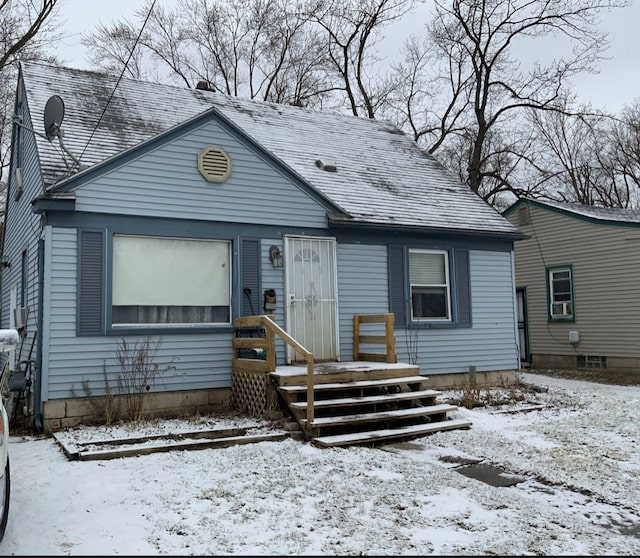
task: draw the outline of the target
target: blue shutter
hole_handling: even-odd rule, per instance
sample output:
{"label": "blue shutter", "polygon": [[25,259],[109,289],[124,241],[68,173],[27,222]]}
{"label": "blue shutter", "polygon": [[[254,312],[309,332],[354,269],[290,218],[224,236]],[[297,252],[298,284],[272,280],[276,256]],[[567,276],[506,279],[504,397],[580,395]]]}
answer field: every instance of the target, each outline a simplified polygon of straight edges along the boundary
{"label": "blue shutter", "polygon": [[78,299],[77,328],[78,335],[99,335],[104,333],[103,307],[104,309],[103,274],[104,267],[103,258],[104,234],[100,231],[80,231],[79,233]]}
{"label": "blue shutter", "polygon": [[405,268],[405,251],[403,246],[388,246],[388,270],[389,292],[390,311],[395,314],[395,325],[406,326],[406,293]]}
{"label": "blue shutter", "polygon": [[471,327],[472,323],[471,306],[471,292],[469,262],[469,250],[455,250],[454,258],[455,262],[455,275],[458,313],[457,322],[460,327]]}
{"label": "blue shutter", "polygon": [[[241,298],[242,296],[241,311],[243,316],[258,315],[262,313],[262,309],[260,305],[260,295],[259,290],[260,286],[259,279],[260,266],[259,251],[259,240],[242,240],[242,289]],[[244,291],[246,289],[250,289],[251,293],[249,298]]]}

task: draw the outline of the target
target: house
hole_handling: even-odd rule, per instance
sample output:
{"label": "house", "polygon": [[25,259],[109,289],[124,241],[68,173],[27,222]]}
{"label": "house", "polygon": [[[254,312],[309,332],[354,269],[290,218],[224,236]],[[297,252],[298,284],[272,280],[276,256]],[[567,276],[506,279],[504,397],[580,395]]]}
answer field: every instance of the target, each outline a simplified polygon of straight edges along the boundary
{"label": "house", "polygon": [[[319,362],[350,362],[354,355],[354,315],[393,313],[396,360],[417,364],[422,375],[448,382],[458,378],[512,378],[519,368],[513,262],[514,242],[523,236],[518,228],[458,181],[400,130],[383,122],[227,96],[200,87],[192,90],[28,62],[20,67],[2,254],[2,325],[22,327],[24,350],[17,361],[30,360],[35,428],[46,431],[78,422],[88,408],[76,402],[108,395],[122,368],[136,363],[122,359],[122,344],[141,349],[156,370],[145,387],[157,412],[204,410],[227,404],[231,399],[234,322],[239,317],[267,314]],[[298,363],[297,351],[278,340],[277,365]]]}
{"label": "house", "polygon": [[565,203],[520,199],[502,213],[528,237],[516,243],[515,252],[516,286],[520,311],[520,341],[522,358],[536,368],[594,369],[628,371],[638,371],[640,367],[640,320],[636,306],[640,299],[640,284],[638,280],[640,263],[640,210],[607,208]]}

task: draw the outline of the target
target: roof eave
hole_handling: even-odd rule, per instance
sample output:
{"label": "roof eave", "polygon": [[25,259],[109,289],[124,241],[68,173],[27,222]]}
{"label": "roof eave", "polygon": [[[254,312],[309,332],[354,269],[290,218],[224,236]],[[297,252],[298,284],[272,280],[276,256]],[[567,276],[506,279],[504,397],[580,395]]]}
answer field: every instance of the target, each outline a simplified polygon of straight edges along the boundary
{"label": "roof eave", "polygon": [[45,214],[52,211],[65,212],[75,212],[75,194],[71,193],[57,194],[48,192],[41,196],[34,198],[31,202],[31,207],[33,212],[39,214]]}
{"label": "roof eave", "polygon": [[519,231],[502,231],[496,230],[492,231],[477,229],[466,229],[431,226],[409,225],[373,222],[350,219],[346,219],[339,215],[328,215],[328,223],[331,228],[336,228],[360,230],[382,230],[392,232],[408,232],[424,234],[454,234],[464,236],[476,237],[480,235],[486,238],[496,238],[516,241],[529,238],[529,236]]}

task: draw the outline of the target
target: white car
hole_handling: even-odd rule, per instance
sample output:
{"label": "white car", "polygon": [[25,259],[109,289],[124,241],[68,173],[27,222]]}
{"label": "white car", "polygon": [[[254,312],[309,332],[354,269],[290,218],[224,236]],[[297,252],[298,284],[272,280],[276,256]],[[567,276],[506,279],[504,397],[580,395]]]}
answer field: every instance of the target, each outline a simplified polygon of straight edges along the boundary
{"label": "white car", "polygon": [[[10,483],[9,438],[9,418],[4,403],[4,396],[0,392],[0,542],[3,538],[6,530],[9,515],[10,495]],[[19,336],[17,330],[13,329],[0,329],[0,352],[5,352],[9,353],[16,350],[19,342]]]}

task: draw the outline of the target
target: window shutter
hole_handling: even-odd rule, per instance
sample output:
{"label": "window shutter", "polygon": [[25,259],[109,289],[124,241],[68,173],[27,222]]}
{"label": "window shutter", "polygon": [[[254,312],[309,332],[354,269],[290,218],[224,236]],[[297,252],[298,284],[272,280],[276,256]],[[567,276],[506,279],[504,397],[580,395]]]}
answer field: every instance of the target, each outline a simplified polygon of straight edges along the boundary
{"label": "window shutter", "polygon": [[78,324],[77,329],[79,335],[99,335],[103,333],[103,295],[103,250],[104,236],[101,231],[79,231],[80,239],[79,245],[78,312]]}
{"label": "window shutter", "polygon": [[471,308],[471,292],[469,262],[469,250],[456,250],[454,255],[455,263],[455,273],[458,313],[458,325],[462,327],[471,327],[472,323]]}
{"label": "window shutter", "polygon": [[404,261],[405,255],[404,247],[400,246],[388,246],[388,272],[390,311],[395,314],[395,324],[404,326],[406,323],[406,310],[405,275],[404,271],[405,267]]}
{"label": "window shutter", "polygon": [[[260,307],[259,278],[260,265],[259,254],[259,240],[242,240],[242,278],[241,311],[243,316],[247,316],[258,315],[262,313],[262,308]],[[245,289],[250,289],[251,293],[249,297],[244,292]]]}

